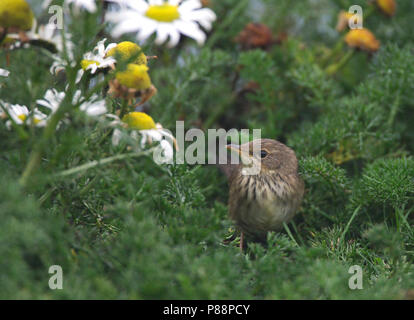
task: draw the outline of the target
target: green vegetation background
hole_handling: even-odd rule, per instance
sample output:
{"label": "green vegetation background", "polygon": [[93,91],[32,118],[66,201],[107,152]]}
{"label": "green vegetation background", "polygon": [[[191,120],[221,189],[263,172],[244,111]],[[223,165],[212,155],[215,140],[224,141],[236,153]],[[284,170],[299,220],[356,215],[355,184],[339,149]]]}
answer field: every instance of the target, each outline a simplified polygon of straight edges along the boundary
{"label": "green vegetation background", "polygon": [[[51,174],[91,161],[126,151],[111,146],[109,129],[72,111],[72,123],[53,137],[39,169],[24,190],[17,182],[27,162],[29,154],[42,132],[34,129],[26,140],[0,122],[0,299],[120,299],[396,299],[410,296],[414,287],[414,201],[413,116],[414,94],[414,1],[399,0],[396,15],[390,19],[377,10],[363,22],[382,43],[378,53],[356,52],[348,63],[331,76],[326,73],[326,67],[339,62],[350,49],[344,47],[330,55],[343,36],[335,30],[337,13],[355,3],[368,8],[368,1],[211,0],[211,7],[219,16],[205,46],[200,48],[187,38],[175,49],[158,48],[150,44],[143,51],[159,58],[150,62],[151,77],[159,92],[150,102],[148,113],[165,127],[174,130],[176,120],[185,120],[186,128],[262,128],[262,137],[279,139],[297,151],[306,188],[305,198],[299,213],[283,232],[269,235],[268,245],[251,244],[246,254],[241,254],[235,244],[222,244],[233,224],[227,217],[227,187],[225,179],[214,166],[158,166],[149,158],[123,160],[73,176],[50,179]],[[38,49],[12,51],[7,68],[4,52],[0,53],[0,66],[11,71],[11,77],[0,90],[1,100],[33,106],[50,86],[64,90],[65,82],[49,75],[51,60]],[[244,50],[233,40],[249,21],[265,22],[275,34],[287,32],[287,40],[266,50]],[[69,26],[78,57],[95,46],[99,15],[84,15]],[[48,267],[61,264],[64,274],[63,290],[49,290]],[[348,270],[353,264],[363,267],[363,290],[349,290]],[[47,22],[48,13],[40,10],[40,1],[30,1],[40,21]],[[251,80],[258,84],[256,91],[244,89]]]}

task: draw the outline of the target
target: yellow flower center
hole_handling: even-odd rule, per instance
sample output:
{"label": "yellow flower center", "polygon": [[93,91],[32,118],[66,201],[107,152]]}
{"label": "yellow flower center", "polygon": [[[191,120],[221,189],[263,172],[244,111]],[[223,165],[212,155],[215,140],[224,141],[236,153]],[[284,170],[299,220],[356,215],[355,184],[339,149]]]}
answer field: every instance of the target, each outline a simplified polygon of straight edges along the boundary
{"label": "yellow flower center", "polygon": [[95,64],[99,66],[100,63],[96,61],[92,60],[82,60],[81,62],[81,66],[83,70],[86,70],[90,65]]}
{"label": "yellow flower center", "polygon": [[147,59],[145,54],[143,53],[141,48],[136,44],[132,42],[128,41],[125,41],[120,43],[115,47],[111,49],[107,52],[107,56],[114,56],[119,55],[122,60],[127,61],[133,58],[136,59],[132,62],[141,65],[142,64],[147,64]]}
{"label": "yellow flower center", "polygon": [[41,122],[43,120],[38,118],[34,117],[33,116],[33,120],[34,124],[37,124]]}
{"label": "yellow flower center", "polygon": [[151,84],[151,80],[148,73],[149,68],[146,65],[128,64],[126,71],[120,71],[116,72],[116,78],[120,84],[133,89],[140,90],[144,90],[150,88]]}
{"label": "yellow flower center", "polygon": [[26,122],[25,121],[27,118],[28,117],[24,114],[21,114],[17,116],[22,122]]}
{"label": "yellow flower center", "polygon": [[24,0],[0,0],[0,27],[8,28],[13,27],[23,30],[29,30],[31,29],[34,17],[33,13],[28,3]]}
{"label": "yellow flower center", "polygon": [[130,112],[123,117],[122,121],[127,124],[129,128],[140,130],[146,130],[155,129],[156,127],[154,120],[148,115],[144,113],[140,112]]}
{"label": "yellow flower center", "polygon": [[149,6],[149,7],[145,14],[148,18],[162,22],[171,22],[178,19],[180,16],[178,9],[178,6],[166,4],[161,4],[163,5],[155,5]]}

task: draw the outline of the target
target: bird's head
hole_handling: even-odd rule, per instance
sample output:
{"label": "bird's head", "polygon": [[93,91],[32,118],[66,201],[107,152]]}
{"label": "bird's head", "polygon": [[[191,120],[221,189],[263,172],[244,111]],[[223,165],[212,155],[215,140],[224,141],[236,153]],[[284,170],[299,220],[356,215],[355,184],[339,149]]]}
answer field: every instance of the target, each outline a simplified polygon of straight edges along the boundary
{"label": "bird's head", "polygon": [[240,145],[231,144],[227,146],[229,150],[236,153],[241,161],[240,167],[244,175],[265,175],[277,173],[291,174],[297,172],[298,163],[294,151],[285,145],[275,140],[269,139],[259,139]]}

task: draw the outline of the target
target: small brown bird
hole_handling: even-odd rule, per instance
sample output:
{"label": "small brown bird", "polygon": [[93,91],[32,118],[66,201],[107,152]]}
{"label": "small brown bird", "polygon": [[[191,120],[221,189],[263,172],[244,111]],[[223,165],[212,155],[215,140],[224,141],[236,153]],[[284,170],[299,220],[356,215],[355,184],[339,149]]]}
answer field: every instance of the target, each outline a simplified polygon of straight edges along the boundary
{"label": "small brown bird", "polygon": [[[241,232],[240,249],[243,249],[244,234],[250,238],[258,240],[265,240],[268,231],[279,231],[283,225],[292,219],[299,207],[304,193],[304,183],[298,173],[298,162],[293,150],[278,141],[270,139],[260,139],[241,145],[228,145],[227,148],[238,153],[241,160],[241,164],[228,164],[222,168],[229,179],[229,215]],[[250,171],[246,172],[249,167]]]}

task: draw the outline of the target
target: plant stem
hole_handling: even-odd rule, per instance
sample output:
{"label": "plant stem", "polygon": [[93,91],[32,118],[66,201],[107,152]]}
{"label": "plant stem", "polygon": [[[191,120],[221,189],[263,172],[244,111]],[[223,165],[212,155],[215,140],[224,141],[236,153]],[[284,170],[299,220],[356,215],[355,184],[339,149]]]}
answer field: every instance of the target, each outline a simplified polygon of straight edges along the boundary
{"label": "plant stem", "polygon": [[351,50],[346,53],[338,63],[334,64],[331,65],[326,68],[325,71],[328,75],[333,75],[336,73],[348,63],[353,56],[355,52],[355,50]]}
{"label": "plant stem", "polygon": [[289,228],[285,222],[283,222],[283,226],[285,230],[288,234],[288,235],[295,244],[297,247],[301,247],[299,245],[293,236]]}
{"label": "plant stem", "polygon": [[397,92],[393,105],[392,103],[389,119],[388,121],[388,125],[391,129],[393,125],[395,120],[396,115],[397,115],[400,103],[400,93],[398,90],[398,94]]}
{"label": "plant stem", "polygon": [[149,154],[153,152],[154,148],[148,150],[136,153],[134,153],[122,154],[102,159],[98,160],[91,161],[85,164],[62,171],[54,175],[56,177],[63,177],[86,171],[92,168],[110,163],[115,161],[122,160],[128,158],[134,158],[144,156]]}
{"label": "plant stem", "polygon": [[361,207],[361,205],[359,205],[355,210],[352,215],[345,228],[345,229],[340,238],[340,242],[341,244],[344,240],[345,236],[348,231],[351,224],[354,219],[359,211]]}
{"label": "plant stem", "polygon": [[344,40],[345,36],[343,34],[338,40],[334,47],[328,55],[322,58],[322,65],[325,66],[325,64],[329,63],[330,60],[334,57],[340,52],[342,51],[344,44]]}
{"label": "plant stem", "polygon": [[59,107],[57,111],[52,116],[45,128],[42,136],[30,155],[29,160],[25,168],[19,181],[22,186],[26,186],[29,178],[34,172],[37,168],[40,163],[41,157],[43,153],[46,143],[52,136],[56,129],[57,125],[65,112],[65,108]]}
{"label": "plant stem", "polygon": [[126,113],[127,113],[129,104],[129,101],[125,99],[123,99],[122,102],[121,108],[119,116],[119,117],[121,120]]}

